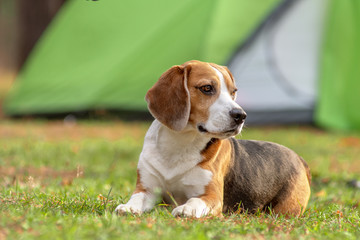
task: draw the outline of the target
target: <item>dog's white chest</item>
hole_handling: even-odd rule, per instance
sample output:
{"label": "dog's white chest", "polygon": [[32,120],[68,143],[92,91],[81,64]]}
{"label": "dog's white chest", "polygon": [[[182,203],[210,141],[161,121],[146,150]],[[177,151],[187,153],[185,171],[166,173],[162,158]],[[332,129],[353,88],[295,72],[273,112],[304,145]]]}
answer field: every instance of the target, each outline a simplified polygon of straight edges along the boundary
{"label": "dog's white chest", "polygon": [[212,172],[208,171],[197,166],[193,168],[182,174],[180,174],[169,180],[164,179],[158,183],[162,184],[161,185],[163,198],[168,202],[172,202],[171,196],[176,200],[178,204],[182,204],[188,199],[192,197],[196,197],[202,195],[205,191],[205,187],[210,181],[212,177]]}
{"label": "dog's white chest", "polygon": [[198,166],[202,159],[201,151],[207,143],[207,139],[195,139],[190,135],[172,132],[162,126],[155,120],[148,132],[144,143],[144,147],[140,157],[138,169],[139,169],[143,186],[151,191],[156,191],[156,189],[160,189],[165,200],[171,202],[171,196],[181,203],[192,197],[202,195],[205,191],[205,187],[210,181],[212,177],[211,172]]}

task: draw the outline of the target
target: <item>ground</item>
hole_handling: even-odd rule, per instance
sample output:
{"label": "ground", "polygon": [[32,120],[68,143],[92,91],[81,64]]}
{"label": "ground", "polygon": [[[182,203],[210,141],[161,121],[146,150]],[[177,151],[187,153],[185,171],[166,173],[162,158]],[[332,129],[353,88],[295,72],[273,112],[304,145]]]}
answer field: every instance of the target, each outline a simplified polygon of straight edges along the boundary
{"label": "ground", "polygon": [[70,239],[154,239],[229,239],[233,238],[256,239],[299,239],[360,239],[360,189],[349,182],[356,179],[360,181],[360,134],[327,132],[313,127],[246,127],[239,138],[273,141],[287,146],[293,149],[307,161],[312,171],[313,178],[311,199],[304,215],[298,218],[290,218],[269,214],[240,214],[226,215],[222,218],[208,217],[201,219],[188,219],[172,218],[170,207],[159,204],[153,211],[142,216],[118,216],[113,213],[116,206],[128,200],[135,185],[137,160],[142,147],[143,138],[150,123],[144,122],[97,121],[65,122],[61,121],[19,120],[1,119],[0,127],[0,239],[47,239],[51,238]]}

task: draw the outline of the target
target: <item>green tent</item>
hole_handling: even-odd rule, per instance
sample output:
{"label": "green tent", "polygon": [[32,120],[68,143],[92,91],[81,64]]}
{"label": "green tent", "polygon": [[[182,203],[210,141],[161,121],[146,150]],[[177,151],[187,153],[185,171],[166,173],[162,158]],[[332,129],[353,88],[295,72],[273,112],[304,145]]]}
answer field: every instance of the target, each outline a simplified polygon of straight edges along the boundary
{"label": "green tent", "polygon": [[146,92],[166,69],[173,65],[180,64],[190,59],[196,59],[224,63],[238,45],[277,1],[264,1],[260,5],[248,1],[194,0],[171,1],[167,0],[147,1],[129,1],[107,0],[105,1],[69,1],[61,10],[35,49],[26,65],[18,78],[5,106],[6,113],[10,115],[41,113],[53,113],[77,111],[93,109],[128,109],[147,110],[144,98]]}
{"label": "green tent", "polygon": [[348,130],[360,130],[360,44],[360,1],[354,0],[337,1],[333,0],[331,5],[328,10],[329,17],[325,31],[325,36],[323,48],[323,54],[321,58],[319,100],[316,115],[316,119],[317,123],[324,127]]}
{"label": "green tent", "polygon": [[[167,0],[147,1],[119,1],[115,0],[97,1],[72,1],[66,2],[37,45],[18,77],[11,92],[5,102],[4,109],[8,115],[47,114],[67,113],[100,109],[146,111],[145,93],[165,70],[172,66],[193,59],[232,65],[233,56],[241,56],[244,62],[251,62],[252,51],[249,47],[272,24],[280,24],[270,20],[285,14],[286,8],[291,13],[290,5],[318,1],[276,0],[251,1],[243,0],[195,0],[171,1]],[[360,113],[355,106],[360,101],[359,88],[360,71],[358,67],[360,52],[357,43],[359,39],[360,8],[357,0],[332,1],[322,0],[327,2],[323,42],[319,59],[318,96],[315,103],[306,106],[305,110],[315,111],[315,120],[323,126],[346,129],[360,129]],[[263,108],[254,107],[258,112],[265,110],[266,117],[274,109],[278,116],[294,116],[291,105],[284,105],[285,115],[281,115],[276,107],[290,101],[279,99],[273,103],[274,108],[266,104],[268,100],[264,98]],[[266,84],[256,84],[255,91],[263,87],[266,93]],[[244,58],[244,48],[249,49],[250,55]],[[254,66],[255,72],[262,72],[261,66]],[[252,112],[251,102],[246,110]],[[242,73],[233,66],[232,71]],[[241,79],[241,74],[235,74],[235,77]],[[264,83],[271,82],[264,78]],[[256,96],[251,91],[249,96]],[[275,97],[281,94],[271,94]]]}

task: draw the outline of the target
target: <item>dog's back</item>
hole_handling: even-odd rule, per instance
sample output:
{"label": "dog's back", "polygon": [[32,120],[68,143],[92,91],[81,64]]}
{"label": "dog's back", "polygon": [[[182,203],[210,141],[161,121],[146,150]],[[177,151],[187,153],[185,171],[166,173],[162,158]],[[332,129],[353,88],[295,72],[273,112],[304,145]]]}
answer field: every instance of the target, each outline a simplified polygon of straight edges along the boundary
{"label": "dog's back", "polygon": [[[239,210],[244,211],[255,212],[259,209],[266,210],[270,207],[276,212],[285,213],[289,211],[289,206],[295,212],[301,212],[305,209],[310,193],[310,174],[309,169],[304,160],[291,150],[281,145],[268,142],[256,141],[238,140],[234,138],[229,139],[232,146],[232,155],[231,166],[224,180],[224,212],[231,212]],[[286,209],[286,212],[282,211]]]}

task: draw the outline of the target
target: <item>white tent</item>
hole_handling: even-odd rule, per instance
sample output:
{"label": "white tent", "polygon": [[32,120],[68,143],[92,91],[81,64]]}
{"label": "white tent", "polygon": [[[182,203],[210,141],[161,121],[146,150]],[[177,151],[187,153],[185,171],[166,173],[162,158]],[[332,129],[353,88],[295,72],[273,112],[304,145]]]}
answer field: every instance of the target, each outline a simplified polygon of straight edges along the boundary
{"label": "white tent", "polygon": [[292,0],[285,1],[276,8],[238,50],[228,65],[235,77],[238,90],[238,102],[248,113],[248,123],[305,123],[312,122],[314,109],[317,96],[318,62],[320,52],[326,10],[327,0]]}

